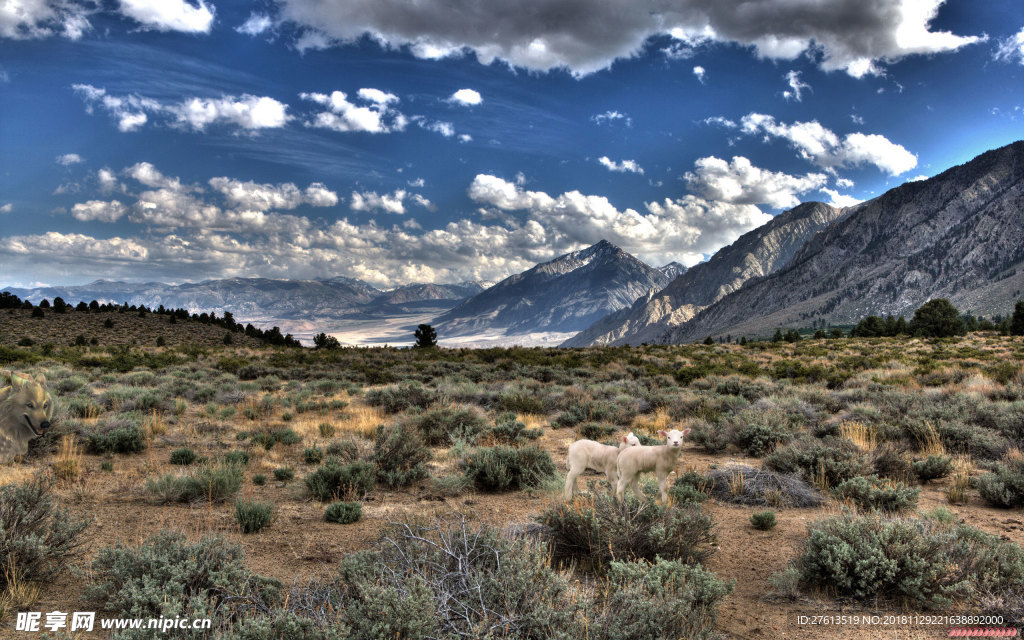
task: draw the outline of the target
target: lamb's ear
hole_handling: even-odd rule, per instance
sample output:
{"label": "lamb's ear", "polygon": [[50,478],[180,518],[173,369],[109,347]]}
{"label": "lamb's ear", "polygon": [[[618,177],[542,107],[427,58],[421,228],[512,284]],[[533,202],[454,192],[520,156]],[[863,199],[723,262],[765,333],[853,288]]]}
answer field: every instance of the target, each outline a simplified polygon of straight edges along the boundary
{"label": "lamb's ear", "polygon": [[44,375],[40,373],[35,376],[35,381],[40,385],[44,385],[46,384],[46,380]]}
{"label": "lamb's ear", "polygon": [[691,432],[691,428],[687,428],[683,430],[682,435],[684,437]]}
{"label": "lamb's ear", "polygon": [[657,433],[662,436],[667,438],[668,434],[665,430],[659,430]]}

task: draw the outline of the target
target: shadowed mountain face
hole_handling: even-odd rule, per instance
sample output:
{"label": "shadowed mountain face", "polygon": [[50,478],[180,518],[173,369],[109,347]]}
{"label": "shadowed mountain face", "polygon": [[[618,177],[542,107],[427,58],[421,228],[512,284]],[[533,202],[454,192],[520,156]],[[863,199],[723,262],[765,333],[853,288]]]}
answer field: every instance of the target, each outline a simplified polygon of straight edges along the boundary
{"label": "shadowed mountain face", "polygon": [[255,278],[238,278],[171,285],[155,282],[140,284],[104,281],[73,287],[47,287],[35,289],[5,289],[22,298],[37,302],[44,298],[62,297],[71,304],[93,300],[151,307],[183,308],[193,312],[231,312],[238,321],[268,321],[309,318],[340,318],[354,315],[363,316],[396,311],[426,305],[436,309],[452,306],[467,297],[483,290],[477,283],[463,283],[452,285],[409,285],[385,292],[356,279],[337,277],[325,280],[279,280]]}
{"label": "shadowed mountain face", "polygon": [[832,323],[851,323],[869,314],[908,314],[929,299],[946,296],[961,310],[986,315],[1009,312],[1024,286],[1024,141],[985,153],[932,179],[902,185],[858,206],[845,218],[828,227],[803,246],[786,267],[727,296],[686,323],[660,332],[655,341],[673,343],[694,341],[709,335],[768,333],[778,327],[809,325],[818,318]]}
{"label": "shadowed mountain face", "polygon": [[567,341],[562,346],[573,347],[614,344],[637,344],[654,341],[668,329],[690,320],[696,313],[743,286],[749,280],[767,275],[785,266],[793,257],[799,248],[816,233],[843,216],[845,211],[825,204],[812,202],[800,205],[775,217],[772,221],[742,236],[730,246],[721,249],[707,262],[696,265],[677,277],[663,290],[638,300],[630,309],[621,310],[599,320],[593,325]]}
{"label": "shadowed mountain face", "polygon": [[606,241],[602,241],[586,249],[567,254],[505,279],[437,318],[434,323],[441,338],[487,334],[516,335],[543,332],[567,332],[578,331],[610,312],[630,306],[637,299],[662,288],[669,282],[667,276]]}

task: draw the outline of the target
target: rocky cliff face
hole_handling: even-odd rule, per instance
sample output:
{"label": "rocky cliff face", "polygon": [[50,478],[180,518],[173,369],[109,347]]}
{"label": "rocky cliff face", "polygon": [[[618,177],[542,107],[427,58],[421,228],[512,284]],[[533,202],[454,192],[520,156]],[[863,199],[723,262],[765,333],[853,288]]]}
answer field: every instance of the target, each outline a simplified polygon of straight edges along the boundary
{"label": "rocky cliff face", "polygon": [[767,333],[781,326],[807,326],[819,319],[834,323],[851,323],[868,314],[908,314],[929,299],[947,296],[962,310],[981,314],[1008,313],[1024,282],[1024,141],[989,152],[925,181],[907,183],[855,208],[847,217],[826,228],[800,249],[786,267],[719,300],[686,323],[661,332],[658,342],[688,342],[710,335]]}
{"label": "rocky cliff face", "polygon": [[568,332],[580,330],[606,314],[629,306],[638,298],[660,289],[669,284],[667,276],[606,241],[602,241],[586,249],[567,254],[505,279],[437,318],[434,323],[441,338],[485,334],[518,335],[545,332]]}
{"label": "rocky cliff face", "polygon": [[731,245],[720,250],[708,261],[694,266],[676,278],[663,290],[643,300],[638,300],[628,312],[619,312],[601,319],[581,333],[561,345],[572,347],[614,344],[637,344],[656,341],[670,328],[687,322],[703,309],[742,287],[748,281],[777,271],[791,260],[799,248],[816,233],[843,216],[845,211],[820,203],[805,203],[779,215],[768,223],[743,235]]}

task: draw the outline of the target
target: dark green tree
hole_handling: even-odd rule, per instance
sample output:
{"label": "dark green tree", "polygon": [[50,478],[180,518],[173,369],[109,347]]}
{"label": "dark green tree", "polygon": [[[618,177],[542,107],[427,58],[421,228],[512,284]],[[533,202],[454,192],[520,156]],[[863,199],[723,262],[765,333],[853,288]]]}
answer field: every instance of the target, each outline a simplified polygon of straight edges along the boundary
{"label": "dark green tree", "polygon": [[340,341],[334,336],[328,335],[322,332],[314,336],[313,341],[316,349],[336,349],[340,348]]}
{"label": "dark green tree", "polygon": [[1024,335],[1024,300],[1017,300],[1010,323],[1010,335]]}
{"label": "dark green tree", "polygon": [[964,322],[955,306],[946,298],[937,298],[929,301],[916,310],[909,326],[909,330],[912,335],[920,337],[948,337],[966,334],[966,328]]}
{"label": "dark green tree", "polygon": [[432,348],[437,346],[437,335],[435,330],[431,325],[425,324],[420,324],[414,334],[416,339],[415,347],[420,348]]}

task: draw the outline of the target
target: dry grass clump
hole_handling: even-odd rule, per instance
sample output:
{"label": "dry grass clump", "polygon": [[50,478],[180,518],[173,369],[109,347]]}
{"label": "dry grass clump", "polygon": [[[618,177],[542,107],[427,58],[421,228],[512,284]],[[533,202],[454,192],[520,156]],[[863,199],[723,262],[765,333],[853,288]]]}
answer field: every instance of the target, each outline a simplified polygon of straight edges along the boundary
{"label": "dry grass clump", "polygon": [[783,474],[743,465],[731,465],[723,468],[712,470],[708,475],[708,488],[712,497],[723,501],[756,506],[789,507],[816,507],[822,503],[822,496],[802,480],[794,475]]}

